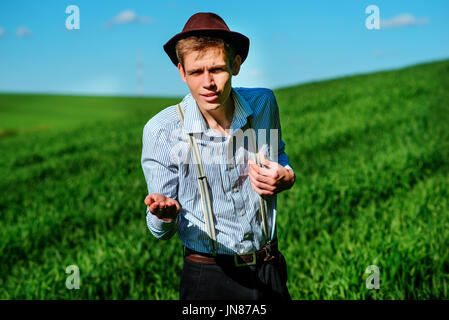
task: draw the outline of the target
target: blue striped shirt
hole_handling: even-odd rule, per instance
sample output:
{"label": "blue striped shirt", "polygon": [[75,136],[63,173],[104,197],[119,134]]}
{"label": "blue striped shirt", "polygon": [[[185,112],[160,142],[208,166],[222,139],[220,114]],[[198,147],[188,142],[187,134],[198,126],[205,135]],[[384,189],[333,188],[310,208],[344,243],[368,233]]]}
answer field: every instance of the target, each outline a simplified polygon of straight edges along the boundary
{"label": "blue striped shirt", "polygon": [[[269,146],[277,145],[277,152],[275,161],[285,167],[292,169],[285,151],[285,144],[282,139],[278,105],[272,90],[263,88],[232,88],[231,94],[235,107],[233,118],[229,131],[230,137],[223,136],[209,127],[201,113],[196,102],[189,92],[182,101],[185,116],[183,128],[176,109],[176,105],[165,108],[148,121],[143,130],[141,163],[147,184],[149,194],[158,193],[177,200],[181,207],[180,215],[171,222],[162,221],[146,209],[146,219],[148,228],[154,236],[160,239],[169,239],[177,232],[184,246],[197,251],[207,253],[211,251],[209,239],[206,230],[202,205],[194,162],[192,158],[185,132],[194,133],[197,141],[203,165],[210,189],[211,201],[218,247],[217,253],[226,254],[244,253],[260,249],[268,239],[264,238],[261,221],[259,195],[252,187],[248,173],[248,144],[244,143],[241,148],[237,148],[238,144],[234,141],[235,148],[229,153],[231,137],[241,134],[249,116],[258,141],[266,141]],[[269,241],[276,238],[276,195],[267,196]],[[274,145],[270,134],[261,129],[274,129],[278,134]],[[266,133],[265,140],[261,140],[261,132]]]}

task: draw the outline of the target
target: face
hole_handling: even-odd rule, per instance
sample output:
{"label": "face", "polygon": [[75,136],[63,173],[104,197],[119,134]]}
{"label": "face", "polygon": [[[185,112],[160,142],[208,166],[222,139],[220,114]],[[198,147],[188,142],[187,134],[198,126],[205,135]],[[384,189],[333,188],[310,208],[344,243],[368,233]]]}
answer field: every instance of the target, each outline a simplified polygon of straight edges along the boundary
{"label": "face", "polygon": [[180,63],[178,63],[178,68],[181,78],[188,86],[192,95],[201,109],[208,111],[218,110],[220,107],[224,107],[230,96],[231,88],[231,79],[233,75],[237,75],[240,69],[241,59],[237,54],[231,66],[227,64],[224,50],[220,48],[211,48],[204,49],[200,55],[198,51],[188,52],[184,57],[184,69]]}

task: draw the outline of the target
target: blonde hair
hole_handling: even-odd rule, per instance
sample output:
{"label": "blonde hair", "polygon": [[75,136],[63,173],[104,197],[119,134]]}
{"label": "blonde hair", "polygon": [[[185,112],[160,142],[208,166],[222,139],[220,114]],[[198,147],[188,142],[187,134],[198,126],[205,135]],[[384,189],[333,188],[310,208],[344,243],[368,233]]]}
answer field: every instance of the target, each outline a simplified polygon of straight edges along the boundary
{"label": "blonde hair", "polygon": [[198,51],[204,50],[205,48],[209,48],[213,47],[222,49],[225,54],[228,66],[230,66],[236,55],[236,50],[231,44],[220,38],[213,37],[209,36],[189,36],[189,37],[179,40],[176,44],[175,48],[177,57],[184,70],[184,56],[187,52]]}

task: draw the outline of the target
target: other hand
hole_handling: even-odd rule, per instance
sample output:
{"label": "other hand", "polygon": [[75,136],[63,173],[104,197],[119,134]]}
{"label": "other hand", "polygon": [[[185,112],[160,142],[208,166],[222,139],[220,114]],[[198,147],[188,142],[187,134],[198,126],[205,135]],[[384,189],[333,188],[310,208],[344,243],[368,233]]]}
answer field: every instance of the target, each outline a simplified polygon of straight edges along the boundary
{"label": "other hand", "polygon": [[149,207],[150,212],[154,215],[163,220],[169,222],[176,218],[180,211],[180,206],[177,200],[167,197],[162,194],[157,193],[153,193],[146,196],[145,201],[144,199],[145,204]]}
{"label": "other hand", "polygon": [[258,165],[250,159],[249,160],[250,167],[248,176],[249,175],[253,189],[260,195],[273,195],[285,190],[290,189],[293,185],[295,181],[295,175],[293,171],[284,167],[278,163],[266,159],[264,153],[260,151],[260,161],[266,168],[262,167]]}

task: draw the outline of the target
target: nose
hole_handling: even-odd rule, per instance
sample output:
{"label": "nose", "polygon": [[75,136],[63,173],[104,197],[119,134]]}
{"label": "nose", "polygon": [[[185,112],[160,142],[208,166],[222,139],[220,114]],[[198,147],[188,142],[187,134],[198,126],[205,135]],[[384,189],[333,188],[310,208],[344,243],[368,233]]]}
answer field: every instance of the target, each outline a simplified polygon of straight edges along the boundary
{"label": "nose", "polygon": [[203,75],[203,87],[208,88],[213,88],[215,87],[215,83],[214,79],[213,74],[208,71],[205,71]]}

